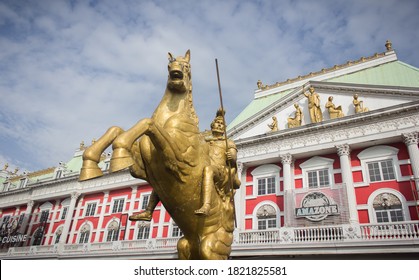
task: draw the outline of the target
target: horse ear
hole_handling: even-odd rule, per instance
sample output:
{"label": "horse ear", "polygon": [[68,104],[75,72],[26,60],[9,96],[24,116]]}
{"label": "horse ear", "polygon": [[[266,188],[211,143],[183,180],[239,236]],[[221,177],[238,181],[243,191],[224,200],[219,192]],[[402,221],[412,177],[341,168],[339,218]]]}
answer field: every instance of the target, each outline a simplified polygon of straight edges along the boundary
{"label": "horse ear", "polygon": [[168,59],[169,61],[173,61],[174,60],[173,56],[169,51],[168,54]]}
{"label": "horse ear", "polygon": [[190,50],[188,49],[185,55],[185,59],[189,62],[190,62]]}

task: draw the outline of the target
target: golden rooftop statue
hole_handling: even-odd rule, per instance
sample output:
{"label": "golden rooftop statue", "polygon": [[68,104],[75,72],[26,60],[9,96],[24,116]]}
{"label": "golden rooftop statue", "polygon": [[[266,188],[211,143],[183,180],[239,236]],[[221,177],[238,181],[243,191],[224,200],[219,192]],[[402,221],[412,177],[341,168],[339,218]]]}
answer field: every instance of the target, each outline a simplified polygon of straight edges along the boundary
{"label": "golden rooftop statue", "polygon": [[276,116],[273,116],[272,119],[272,123],[267,125],[269,126],[267,127],[269,127],[271,132],[279,131],[278,130],[278,121]]}
{"label": "golden rooftop statue", "polygon": [[328,101],[325,106],[326,109],[328,109],[330,119],[334,119],[342,117],[344,117],[344,112],[343,114],[342,108],[340,105],[336,107],[333,102],[333,98],[331,95],[328,99]]}
{"label": "golden rooftop statue", "polygon": [[291,117],[287,118],[288,128],[292,128],[301,126],[303,117],[302,109],[300,107],[298,103],[295,103],[294,106],[296,110],[293,118]]}
{"label": "golden rooftop statue", "polygon": [[320,97],[315,91],[313,86],[309,86],[309,93],[305,93],[304,85],[303,87],[303,94],[307,97],[308,101],[308,105],[309,109],[310,117],[312,123],[317,123],[322,121],[323,117],[322,112],[320,108]]}
{"label": "golden rooftop statue", "polygon": [[234,189],[239,187],[240,183],[236,175],[236,149],[233,141],[225,139],[225,130],[224,113],[218,113],[212,125],[212,134],[199,132],[198,121],[192,102],[192,87],[189,49],[184,56],[174,58],[169,52],[168,79],[165,94],[151,118],[143,119],[126,131],[118,127],[112,127],[83,153],[83,164],[80,176],[81,181],[101,176],[102,172],[98,166],[101,154],[108,146],[112,145],[113,153],[109,170],[113,172],[129,168],[131,175],[148,181],[153,189],[146,212],[130,216],[130,220],[151,220],[151,213],[160,200],[184,235],[177,244],[179,259],[226,259],[230,256],[234,227]]}
{"label": "golden rooftop statue", "polygon": [[358,99],[358,94],[354,94],[353,99],[353,104],[355,108],[355,113],[360,113],[367,112],[370,110],[366,107],[364,107],[363,101],[359,100]]}

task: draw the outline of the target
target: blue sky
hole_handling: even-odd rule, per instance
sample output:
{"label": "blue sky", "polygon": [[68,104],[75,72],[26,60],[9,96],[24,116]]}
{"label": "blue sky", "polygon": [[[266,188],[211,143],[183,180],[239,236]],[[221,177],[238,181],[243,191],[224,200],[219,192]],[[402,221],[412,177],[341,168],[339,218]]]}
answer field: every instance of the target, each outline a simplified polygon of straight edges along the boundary
{"label": "blue sky", "polygon": [[167,52],[182,56],[187,49],[191,50],[194,102],[200,121],[200,130],[207,129],[219,105],[215,60],[218,59],[227,122],[231,121],[252,101],[258,78],[265,84],[272,84],[362,57],[385,51],[385,40],[390,39],[400,60],[419,68],[419,1],[399,0],[303,1],[279,0],[275,1],[211,0],[146,1],[122,0],[116,1],[0,0],[0,168],[7,162],[11,168],[19,167],[21,171],[34,171],[55,166],[70,159],[82,140],[87,144],[104,133],[110,126],[117,125],[127,129],[143,118],[151,116],[164,91],[167,75]]}

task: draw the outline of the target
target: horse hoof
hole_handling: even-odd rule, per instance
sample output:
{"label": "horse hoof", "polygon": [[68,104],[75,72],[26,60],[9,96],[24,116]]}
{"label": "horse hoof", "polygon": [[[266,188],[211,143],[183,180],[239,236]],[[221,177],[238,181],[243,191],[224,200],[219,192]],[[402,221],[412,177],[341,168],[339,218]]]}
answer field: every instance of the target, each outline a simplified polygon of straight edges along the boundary
{"label": "horse hoof", "polygon": [[84,181],[92,179],[103,176],[103,173],[101,169],[99,168],[83,168],[82,166],[79,178],[79,181]]}
{"label": "horse hoof", "polygon": [[110,162],[110,171],[112,172],[116,172],[127,168],[135,164],[130,153],[127,149],[119,148],[114,150],[113,155]]}
{"label": "horse hoof", "polygon": [[83,163],[80,174],[79,179],[79,181],[84,181],[102,176],[103,174],[102,170],[98,167],[98,163],[91,160],[84,160]]}

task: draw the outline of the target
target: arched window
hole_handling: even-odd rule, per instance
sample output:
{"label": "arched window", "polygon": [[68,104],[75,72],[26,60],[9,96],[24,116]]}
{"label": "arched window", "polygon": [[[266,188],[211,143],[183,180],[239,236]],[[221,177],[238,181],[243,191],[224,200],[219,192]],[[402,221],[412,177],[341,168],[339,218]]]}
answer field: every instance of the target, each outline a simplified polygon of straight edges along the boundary
{"label": "arched window", "polygon": [[116,241],[118,240],[119,230],[119,225],[117,221],[115,220],[108,225],[107,230],[107,237],[106,241],[108,242],[112,241]]}
{"label": "arched window", "polygon": [[59,242],[62,234],[63,228],[63,226],[59,226],[61,227],[58,227],[55,233],[55,239],[54,244],[60,243]]}
{"label": "arched window", "polygon": [[138,226],[137,239],[148,239],[150,234],[150,223],[142,222],[140,222],[139,224],[138,222]]}
{"label": "arched window", "polygon": [[79,243],[87,243],[89,242],[90,232],[90,226],[88,224],[84,224],[81,228],[80,230],[79,237]]}
{"label": "arched window", "polygon": [[378,195],[374,198],[373,205],[374,210],[377,222],[379,223],[394,222],[399,222],[405,220],[403,210],[402,203],[398,197],[393,194],[386,192],[387,193],[382,193]]}
{"label": "arched window", "polygon": [[383,188],[375,191],[371,194],[368,200],[369,210],[369,218],[372,223],[391,223],[405,221],[411,220],[408,206],[405,197],[399,192],[393,189],[387,188]]}
{"label": "arched window", "polygon": [[257,223],[258,229],[259,230],[263,230],[267,229],[276,228],[277,226],[277,214],[275,208],[272,206],[266,204],[258,208],[256,215],[258,224]]}
{"label": "arched window", "polygon": [[45,230],[44,226],[39,226],[35,232],[33,236],[33,246],[37,246],[42,244],[42,242],[44,235]]}

